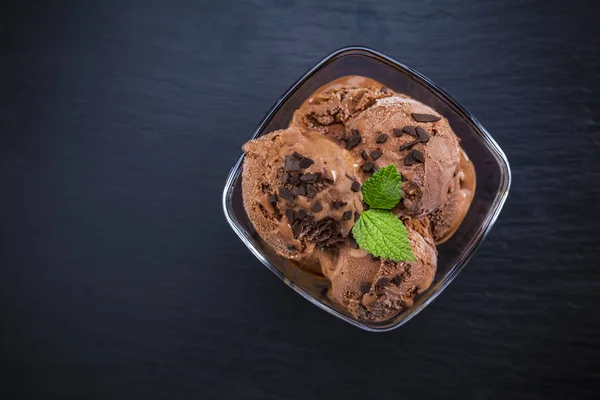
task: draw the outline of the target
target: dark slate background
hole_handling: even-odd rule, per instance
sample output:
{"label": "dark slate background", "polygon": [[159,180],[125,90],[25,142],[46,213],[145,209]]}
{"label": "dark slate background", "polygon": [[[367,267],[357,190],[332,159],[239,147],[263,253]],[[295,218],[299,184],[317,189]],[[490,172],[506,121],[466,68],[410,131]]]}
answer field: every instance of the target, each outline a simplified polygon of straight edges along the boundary
{"label": "dark slate background", "polygon": [[[0,398],[281,399],[360,398],[593,399],[600,377],[600,286],[598,217],[600,213],[600,10],[594,1],[431,1],[322,1],[278,0],[238,2],[103,2],[3,2],[0,11]],[[351,44],[369,45],[410,65],[444,87],[477,116],[507,153],[513,172],[512,191],[493,231],[463,273],[427,310],[401,329],[385,334],[368,334],[327,315],[287,288],[252,256],[226,224],[219,202],[225,179],[243,144],[275,99],[308,68],[334,49]]]}

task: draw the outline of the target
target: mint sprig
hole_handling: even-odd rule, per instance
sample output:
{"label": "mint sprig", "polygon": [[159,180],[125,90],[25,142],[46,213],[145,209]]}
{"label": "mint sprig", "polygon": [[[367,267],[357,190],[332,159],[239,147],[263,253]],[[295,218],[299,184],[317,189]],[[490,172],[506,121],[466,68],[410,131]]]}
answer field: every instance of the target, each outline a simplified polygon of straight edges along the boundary
{"label": "mint sprig", "polygon": [[362,189],[363,197],[366,203],[371,207],[381,209],[390,210],[400,201],[401,195],[401,175],[398,173],[394,164],[390,164],[376,172],[363,184]]}
{"label": "mint sprig", "polygon": [[372,208],[363,212],[352,228],[352,233],[359,247],[376,256],[397,261],[412,261],[416,260],[411,248],[407,230],[401,220],[390,211],[401,199],[401,177],[394,164],[390,165],[378,171],[362,185],[363,200]]}

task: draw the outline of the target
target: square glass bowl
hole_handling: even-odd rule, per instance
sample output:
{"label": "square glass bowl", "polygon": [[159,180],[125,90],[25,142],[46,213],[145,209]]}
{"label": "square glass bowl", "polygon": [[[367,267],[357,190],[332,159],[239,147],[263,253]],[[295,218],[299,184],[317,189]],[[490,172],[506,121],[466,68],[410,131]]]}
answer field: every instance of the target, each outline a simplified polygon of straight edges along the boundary
{"label": "square glass bowl", "polygon": [[336,51],[326,57],[300,78],[271,108],[250,138],[253,139],[278,129],[287,128],[295,110],[319,87],[338,78],[349,75],[362,75],[373,79],[397,92],[403,93],[431,107],[448,119],[451,126],[461,140],[461,145],[473,162],[476,173],[476,191],[468,213],[455,234],[446,242],[438,246],[438,263],[436,276],[430,288],[415,298],[414,305],[386,321],[374,322],[358,320],[327,296],[328,279],[300,268],[291,261],[279,256],[258,236],[248,218],[243,206],[241,187],[243,155],[237,160],[228,177],[223,194],[224,213],[230,225],[253,254],[269,269],[289,286],[309,301],[331,314],[353,325],[368,331],[385,331],[397,328],[405,323],[421,311],[439,295],[464,267],[491,229],[508,195],[511,177],[508,161],[502,150],[475,118],[447,93],[421,74],[385,55],[365,47],[348,47]]}

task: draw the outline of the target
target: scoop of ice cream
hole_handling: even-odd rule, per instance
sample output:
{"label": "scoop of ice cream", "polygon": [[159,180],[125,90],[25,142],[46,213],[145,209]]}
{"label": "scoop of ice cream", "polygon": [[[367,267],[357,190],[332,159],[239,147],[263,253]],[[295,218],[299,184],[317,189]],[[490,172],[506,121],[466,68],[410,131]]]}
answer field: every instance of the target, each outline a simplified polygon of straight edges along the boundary
{"label": "scoop of ice cream", "polygon": [[315,247],[326,248],[338,245],[346,239],[353,225],[355,217],[362,211],[362,194],[360,190],[361,180],[348,152],[318,132],[302,131],[293,127],[277,131],[248,142],[243,147],[246,156],[244,161],[242,179],[242,193],[246,212],[259,235],[282,256],[297,259],[311,255]]}
{"label": "scoop of ice cream", "polygon": [[394,163],[405,179],[402,186],[403,198],[397,211],[406,215],[420,217],[436,211],[446,203],[449,190],[458,167],[459,153],[459,140],[450,127],[448,121],[428,106],[407,97],[394,96],[384,99],[380,99],[371,107],[346,122],[346,137],[342,142],[360,161],[361,167],[367,175],[380,168]]}
{"label": "scoop of ice cream", "polygon": [[455,175],[449,188],[448,198],[442,207],[430,216],[432,227],[433,236],[437,244],[442,243],[452,236],[463,220],[468,210],[474,195],[476,183],[474,167],[465,152],[461,149],[459,156],[459,167]]}
{"label": "scoop of ice cream", "polygon": [[363,250],[346,246],[335,253],[322,251],[319,255],[323,274],[330,280],[331,284],[329,295],[333,300],[343,305],[357,318],[375,321],[382,321],[388,319],[403,309],[412,306],[414,296],[426,290],[430,285],[435,275],[437,263],[437,253],[428,218],[414,219],[404,220],[408,232],[412,250],[417,261],[411,262],[396,262],[372,257]]}
{"label": "scoop of ice cream", "polygon": [[328,135],[332,139],[339,141],[345,137],[345,124],[350,118],[375,104],[376,100],[394,95],[391,90],[370,79],[356,76],[350,76],[338,79],[320,88],[307,99],[304,103],[294,114],[290,126],[296,126],[302,129],[317,130]]}

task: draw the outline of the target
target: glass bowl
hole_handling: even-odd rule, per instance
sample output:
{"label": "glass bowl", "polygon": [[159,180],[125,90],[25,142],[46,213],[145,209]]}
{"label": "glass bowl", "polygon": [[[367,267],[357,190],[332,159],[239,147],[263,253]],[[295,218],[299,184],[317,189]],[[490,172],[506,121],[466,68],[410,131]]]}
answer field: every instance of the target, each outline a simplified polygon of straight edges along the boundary
{"label": "glass bowl", "polygon": [[255,232],[244,209],[241,190],[242,154],[232,169],[227,179],[223,195],[224,213],[230,225],[253,254],[269,269],[295,291],[320,308],[353,325],[368,331],[387,331],[401,326],[421,311],[440,294],[464,267],[491,229],[508,195],[511,177],[509,165],[505,155],[499,146],[475,118],[447,93],[421,74],[393,59],[374,50],[362,47],[346,47],[331,53],[301,77],[271,108],[252,135],[251,139],[288,126],[294,111],[319,87],[338,78],[349,75],[361,75],[371,78],[396,91],[414,98],[431,107],[447,118],[454,131],[461,139],[461,145],[473,162],[476,173],[476,191],[468,213],[454,235],[446,242],[438,246],[438,265],[436,275],[431,286],[415,298],[413,306],[385,321],[377,322],[358,320],[327,296],[328,282],[326,278],[313,274],[298,267],[292,262],[276,254]]}

